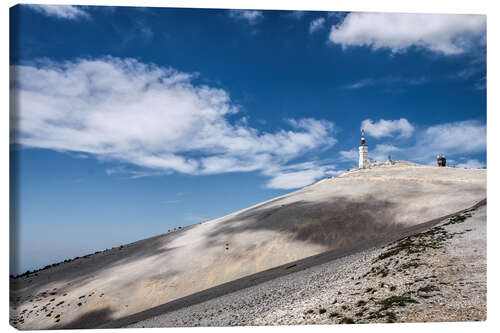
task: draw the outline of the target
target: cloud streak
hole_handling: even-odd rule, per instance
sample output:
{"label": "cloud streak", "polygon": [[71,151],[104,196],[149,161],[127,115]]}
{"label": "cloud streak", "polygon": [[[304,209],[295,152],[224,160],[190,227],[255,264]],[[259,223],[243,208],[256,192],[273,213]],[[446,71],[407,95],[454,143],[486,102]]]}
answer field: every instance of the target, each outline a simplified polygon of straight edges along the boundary
{"label": "cloud streak", "polygon": [[404,78],[397,76],[387,76],[389,77],[375,78],[365,78],[361,80],[343,86],[343,88],[355,90],[373,86],[394,87],[401,89],[402,88],[407,88],[411,86],[416,86],[421,85],[429,81],[426,77]]}
{"label": "cloud streak", "polygon": [[263,19],[263,15],[262,11],[254,10],[229,10],[229,16],[234,19],[239,20],[246,21],[248,24],[253,25],[258,23]]}
{"label": "cloud streak", "polygon": [[49,17],[53,17],[70,20],[75,20],[83,18],[90,18],[88,12],[78,6],[70,5],[44,5],[26,4],[26,6]]}
{"label": "cloud streak", "polygon": [[[334,124],[328,121],[309,118],[301,119],[289,119],[284,123],[285,127],[274,132],[262,132],[248,125],[242,118],[238,119],[239,107],[232,102],[228,93],[222,89],[193,83],[197,75],[139,62],[134,59],[123,59],[107,57],[98,59],[83,59],[59,63],[47,61],[30,65],[11,66],[12,75],[11,90],[13,104],[14,142],[30,147],[91,154],[102,160],[119,162],[139,167],[140,171],[127,168],[108,168],[108,174],[125,174],[132,178],[139,178],[152,174],[176,172],[197,175],[256,171],[271,177],[279,177],[282,172],[291,172],[287,168],[294,160],[310,152],[330,148],[337,142],[333,136]],[[330,170],[323,167],[308,166],[300,178],[310,180]],[[297,181],[294,187],[301,186],[305,181]],[[270,185],[274,188],[281,182],[276,181]]]}

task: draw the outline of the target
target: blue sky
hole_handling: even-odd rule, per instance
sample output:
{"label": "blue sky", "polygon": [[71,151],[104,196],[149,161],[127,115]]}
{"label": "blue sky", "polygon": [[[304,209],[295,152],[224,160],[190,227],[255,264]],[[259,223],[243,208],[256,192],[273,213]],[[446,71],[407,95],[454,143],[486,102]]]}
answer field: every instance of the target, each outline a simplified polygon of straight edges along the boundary
{"label": "blue sky", "polygon": [[173,228],[214,218],[305,186],[321,178],[338,175],[357,164],[357,151],[361,126],[366,130],[370,157],[383,162],[388,157],[434,165],[436,154],[445,154],[452,165],[463,167],[486,167],[486,17],[479,15],[438,15],[329,12],[265,11],[73,6],[23,5],[11,8],[11,149],[18,231],[17,266],[10,269],[15,273],[159,234]]}

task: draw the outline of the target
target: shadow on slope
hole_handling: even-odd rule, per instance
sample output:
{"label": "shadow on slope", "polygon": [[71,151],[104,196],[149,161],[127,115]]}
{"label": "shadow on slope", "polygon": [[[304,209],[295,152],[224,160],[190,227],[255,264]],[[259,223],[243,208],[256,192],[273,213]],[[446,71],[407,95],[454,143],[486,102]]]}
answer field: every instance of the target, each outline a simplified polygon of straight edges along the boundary
{"label": "shadow on slope", "polygon": [[112,311],[107,307],[105,308],[91,311],[77,318],[73,321],[65,325],[58,326],[56,325],[47,329],[87,329],[95,327],[111,321],[112,317],[111,318]]}
{"label": "shadow on slope", "polygon": [[[26,291],[32,296],[43,291],[47,284],[63,282],[71,283],[71,287],[91,281],[97,275],[102,271],[128,262],[132,262],[167,253],[175,248],[164,247],[169,241],[189,229],[189,227],[175,232],[156,236],[119,247],[84,256],[66,263],[62,263],[56,266],[36,272],[37,275],[32,274],[14,279],[10,278],[10,290],[12,299],[16,299],[15,293],[19,291]],[[65,288],[60,288],[56,294],[62,294],[68,290]],[[25,300],[20,300],[21,304]]]}
{"label": "shadow on slope", "polygon": [[269,230],[287,235],[290,239],[322,245],[331,248],[340,248],[394,231],[399,230],[403,227],[394,220],[394,212],[397,207],[392,201],[380,200],[368,195],[358,200],[350,200],[343,197],[333,197],[326,201],[319,202],[297,201],[291,203],[273,206],[269,205],[261,206],[241,213],[219,225],[208,235],[214,244],[223,235],[228,235],[255,230]]}
{"label": "shadow on slope", "polygon": [[147,319],[186,307],[190,306],[254,286],[279,277],[296,272],[318,265],[329,262],[342,257],[356,253],[362,250],[384,245],[427,230],[432,227],[450,217],[455,216],[470,210],[475,209],[486,204],[486,198],[475,204],[471,207],[441,217],[408,227],[403,228],[398,232],[384,235],[377,238],[373,238],[363,243],[358,247],[345,247],[340,250],[333,250],[325,252],[253,274],[212,287],[146,310],[108,322],[97,328],[122,328]]}

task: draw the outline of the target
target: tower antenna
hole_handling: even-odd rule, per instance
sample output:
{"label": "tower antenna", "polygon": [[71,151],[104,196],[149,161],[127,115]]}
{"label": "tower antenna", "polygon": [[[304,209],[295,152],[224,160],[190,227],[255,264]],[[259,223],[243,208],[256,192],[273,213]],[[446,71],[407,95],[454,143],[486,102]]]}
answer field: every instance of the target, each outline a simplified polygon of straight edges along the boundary
{"label": "tower antenna", "polygon": [[359,147],[359,168],[365,168],[369,165],[368,152],[368,147],[365,143],[364,129],[362,129],[361,132],[361,144]]}

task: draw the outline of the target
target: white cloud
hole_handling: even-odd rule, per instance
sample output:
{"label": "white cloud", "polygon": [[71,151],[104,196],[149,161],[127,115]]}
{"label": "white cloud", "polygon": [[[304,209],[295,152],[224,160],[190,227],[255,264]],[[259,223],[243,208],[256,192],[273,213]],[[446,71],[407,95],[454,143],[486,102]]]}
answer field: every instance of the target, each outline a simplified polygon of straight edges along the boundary
{"label": "white cloud", "polygon": [[323,28],[324,28],[325,22],[325,18],[321,17],[310,22],[309,31],[309,33],[313,33]]}
{"label": "white cloud", "polygon": [[120,167],[108,169],[108,174],[124,174],[134,178],[161,173],[178,172],[197,175],[241,171],[257,171],[275,178],[287,164],[309,152],[330,148],[336,141],[332,136],[334,125],[329,121],[313,119],[289,119],[286,123],[289,129],[279,129],[272,133],[260,131],[237,119],[238,107],[233,104],[227,92],[221,89],[193,84],[194,75],[130,59],[106,58],[92,60],[79,60],[61,63],[45,62],[34,65],[12,66],[11,90],[15,120],[13,128],[16,132],[15,141],[25,146],[91,154],[101,159],[121,162],[137,166],[140,170]]}
{"label": "white cloud", "polygon": [[[484,153],[486,150],[486,125],[476,121],[468,120],[466,121],[454,122],[434,125],[421,130],[415,135],[415,140],[413,144],[408,146],[396,146],[391,142],[385,142],[376,145],[374,149],[369,149],[369,158],[379,162],[383,162],[387,160],[387,156],[390,154],[393,160],[405,160],[428,164],[436,164],[436,155],[441,154],[445,155],[451,164],[453,156],[457,157],[469,154]],[[359,156],[356,148],[351,150],[339,152],[339,160],[346,162],[357,162]],[[485,165],[473,162],[476,160],[470,160],[470,167],[480,167]],[[467,162],[456,165],[463,168],[469,162]]]}
{"label": "white cloud", "polygon": [[86,11],[81,8],[77,6],[71,5],[36,5],[28,4],[27,6],[47,16],[49,16],[71,20],[82,18],[89,18],[90,16]]}
{"label": "white cloud", "polygon": [[429,14],[372,13],[349,13],[340,24],[332,27],[329,38],[331,42],[339,44],[344,48],[355,46],[363,46],[370,47],[375,50],[385,48],[394,53],[400,53],[413,46],[427,49],[434,52],[447,55],[458,54],[468,51],[477,43],[484,43],[484,37],[486,30],[486,16],[482,15]]}
{"label": "white cloud", "polygon": [[437,154],[452,155],[460,155],[472,153],[482,152],[486,150],[486,125],[475,121],[461,121],[431,126],[418,135],[417,144],[411,149],[415,159],[421,161],[434,160]]}
{"label": "white cloud", "polygon": [[389,120],[381,119],[377,122],[374,123],[371,119],[366,119],[362,121],[361,125],[361,129],[364,129],[367,134],[373,137],[377,138],[389,136],[393,136],[395,133],[399,133],[399,136],[404,137],[410,137],[414,131],[414,127],[409,123],[407,119],[403,118],[397,120]]}
{"label": "white cloud", "polygon": [[[388,155],[392,155],[394,153],[401,153],[402,149],[393,145],[389,144],[377,144],[374,149],[369,150],[369,158],[375,161],[380,162],[384,162],[388,160]],[[357,149],[352,149],[348,151],[340,151],[339,153],[340,157],[340,161],[347,162],[355,162],[357,166],[359,159],[359,153]]]}
{"label": "white cloud", "polygon": [[457,164],[456,167],[463,168],[481,168],[485,167],[485,164],[481,162],[476,159],[470,159],[466,161],[467,162]]}
{"label": "white cloud", "polygon": [[391,159],[395,160],[393,155],[395,153],[400,153],[401,149],[393,145],[389,144],[377,144],[374,150],[369,154],[371,159],[372,159],[379,162],[384,162],[388,160],[388,156],[391,155]]}
{"label": "white cloud", "polygon": [[280,189],[292,189],[302,187],[313,183],[318,180],[327,176],[337,176],[344,171],[338,170],[337,171],[335,165],[321,165],[315,162],[306,162],[298,164],[285,166],[275,170],[270,169],[265,173],[272,177],[266,185],[267,188]]}
{"label": "white cloud", "polygon": [[263,14],[262,11],[254,10],[229,10],[229,16],[235,19],[239,20],[243,20],[252,25],[257,23],[263,18]]}
{"label": "white cloud", "polygon": [[305,170],[301,171],[284,173],[278,175],[270,180],[267,185],[268,188],[283,189],[291,189],[305,186],[310,184],[320,177],[324,176],[324,172],[321,170]]}
{"label": "white cloud", "polygon": [[354,149],[350,149],[352,150],[344,151],[339,151],[340,158],[340,162],[341,161],[345,162],[358,161],[359,157],[359,153],[358,150]]}

